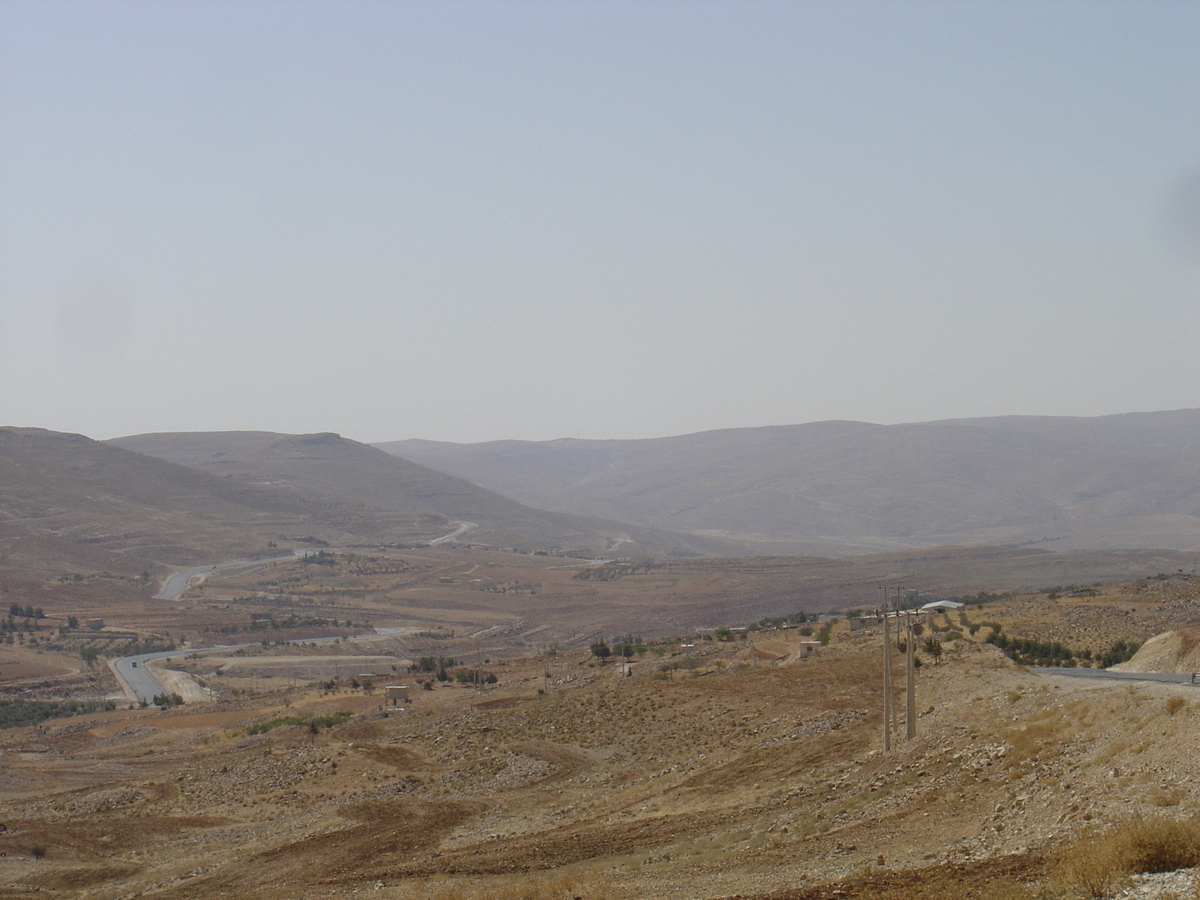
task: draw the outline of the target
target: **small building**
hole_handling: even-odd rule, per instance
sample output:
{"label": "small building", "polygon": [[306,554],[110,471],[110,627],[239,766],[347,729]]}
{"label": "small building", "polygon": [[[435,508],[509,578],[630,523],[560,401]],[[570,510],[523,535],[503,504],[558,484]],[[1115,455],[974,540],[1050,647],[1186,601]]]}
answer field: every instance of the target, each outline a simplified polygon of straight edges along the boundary
{"label": "small building", "polygon": [[90,618],[85,620],[85,624],[86,628],[92,631],[101,631],[104,627],[103,619],[99,618]]}
{"label": "small building", "polygon": [[875,626],[880,624],[882,620],[880,616],[859,616],[849,618],[849,625],[852,632],[867,627]]}
{"label": "small building", "polygon": [[798,650],[795,657],[799,659],[804,659],[809,657],[816,653],[823,645],[818,641],[805,641],[798,644]]}
{"label": "small building", "polygon": [[387,704],[391,706],[406,705],[409,703],[409,685],[394,685],[385,687],[385,700]]}
{"label": "small building", "polygon": [[963,603],[947,600],[941,600],[927,603],[919,608],[918,612],[924,613],[929,612],[942,612],[958,610],[962,609],[964,605]]}

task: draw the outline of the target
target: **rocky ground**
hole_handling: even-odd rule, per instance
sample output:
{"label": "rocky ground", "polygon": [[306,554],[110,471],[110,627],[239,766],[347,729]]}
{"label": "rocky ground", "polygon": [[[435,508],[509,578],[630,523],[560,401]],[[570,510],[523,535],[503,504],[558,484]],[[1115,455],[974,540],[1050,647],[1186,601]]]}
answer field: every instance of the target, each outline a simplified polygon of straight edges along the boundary
{"label": "rocky ground", "polygon": [[[927,659],[917,674],[917,736],[905,741],[903,720],[889,752],[882,745],[879,631],[847,632],[840,624],[830,645],[808,660],[780,650],[803,638],[792,629],[724,643],[666,644],[636,660],[630,677],[581,653],[494,661],[495,686],[416,688],[406,709],[385,708],[379,693],[299,689],[160,710],[119,710],[0,733],[0,897],[345,897],[364,892],[383,898],[682,898],[1031,897],[1059,876],[1063,851],[1084,831],[1133,815],[1183,817],[1200,809],[1200,762],[1191,751],[1200,736],[1200,686],[1094,682],[1034,675],[969,637],[947,643],[939,662]],[[1023,598],[969,615],[1066,635],[1072,621],[1098,643],[1119,632],[1111,609],[1130,608],[1145,621],[1184,625],[1192,604],[1191,586],[1180,580],[1160,596],[1145,591],[1058,600]],[[1191,896],[1191,872],[1136,887],[1142,897]]]}

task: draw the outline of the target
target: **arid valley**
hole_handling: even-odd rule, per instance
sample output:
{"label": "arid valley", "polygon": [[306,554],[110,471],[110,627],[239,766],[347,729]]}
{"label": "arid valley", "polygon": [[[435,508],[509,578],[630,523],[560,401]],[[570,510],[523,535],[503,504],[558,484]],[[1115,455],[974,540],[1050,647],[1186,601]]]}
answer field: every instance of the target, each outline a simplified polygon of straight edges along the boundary
{"label": "arid valley", "polygon": [[0,900],[1200,900],[1200,20],[1200,1],[1012,0],[0,0]]}
{"label": "arid valley", "polygon": [[[192,467],[49,431],[4,429],[3,622],[0,650],[5,725],[0,736],[0,897],[256,897],[575,898],[1060,898],[1110,895],[1149,877],[1141,897],[1190,896],[1200,830],[1200,769],[1189,750],[1200,736],[1200,579],[1187,549],[1073,549],[977,544],[822,557],[703,553],[703,540],[734,540],[529,508],[333,436],[194,437]],[[891,634],[896,716],[884,730],[882,602],[899,588],[906,608],[950,600],[915,615],[912,723],[903,673],[905,636]],[[1113,842],[1164,826],[1176,855],[1147,867]],[[143,697],[129,682],[131,659],[162,690]],[[194,465],[216,452],[230,471],[217,475]],[[179,592],[162,593],[171,572],[184,572]],[[1175,680],[1135,680],[1136,672],[1176,676]],[[1106,668],[1124,678],[1079,678]]]}

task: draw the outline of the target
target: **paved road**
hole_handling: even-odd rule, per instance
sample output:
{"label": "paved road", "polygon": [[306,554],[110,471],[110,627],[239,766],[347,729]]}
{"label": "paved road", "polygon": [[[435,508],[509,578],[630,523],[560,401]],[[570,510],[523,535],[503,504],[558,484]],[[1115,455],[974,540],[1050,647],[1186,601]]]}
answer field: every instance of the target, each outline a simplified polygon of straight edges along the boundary
{"label": "paved road", "polygon": [[459,526],[454,532],[429,541],[429,546],[435,546],[447,542],[455,540],[462,535],[478,527],[476,523],[464,522],[455,522]]}
{"label": "paved road", "polygon": [[245,567],[300,558],[317,551],[306,549],[296,549],[293,553],[283,556],[269,558],[236,560],[212,565],[199,567],[176,573],[169,578],[161,591],[154,599],[176,600],[184,591],[193,577]]}
{"label": "paved road", "polygon": [[1151,681],[1188,684],[1194,683],[1191,674],[1171,674],[1115,672],[1101,669],[1077,668],[1060,668],[1032,667],[1028,670],[1036,674],[1097,679],[1133,681]]}
{"label": "paved road", "polygon": [[[201,652],[229,651],[253,644],[242,644],[173,651],[165,651],[120,658],[109,662],[128,698],[140,701],[152,702],[154,696],[164,693],[164,688],[144,665],[148,661]],[[236,560],[182,571],[171,575],[155,599],[174,601],[182,595],[192,578],[236,569],[301,558],[316,551],[302,547],[287,555],[269,558]],[[477,527],[476,523],[456,522],[456,531],[430,541],[429,547],[454,540]],[[381,635],[401,633],[407,629],[382,629],[369,634],[355,637],[376,637]],[[326,642],[337,638],[322,638],[313,642]]]}
{"label": "paved road", "polygon": [[[176,573],[169,577],[163,588],[154,599],[167,600],[176,600],[186,589],[190,580],[195,577],[251,566],[300,558],[317,551],[313,549],[301,548],[288,555],[267,558],[234,560],[214,565],[198,567]],[[475,522],[454,522],[458,527],[453,532],[429,541],[429,546],[434,546],[451,541],[478,527]]]}
{"label": "paved road", "polygon": [[[162,651],[114,659],[109,662],[130,700],[152,702],[155,696],[166,692],[146,664],[150,661],[181,657],[193,654],[206,654],[236,651],[243,648],[261,645],[261,639],[250,643],[214,646],[201,648],[190,648]],[[368,633],[346,637],[336,636],[298,640],[294,643],[315,644],[368,639],[413,633],[419,630],[415,628],[380,628]]]}
{"label": "paved road", "polygon": [[145,664],[150,660],[161,659],[184,654],[190,651],[162,651],[110,660],[110,665],[124,688],[127,697],[138,702],[143,701],[150,703],[156,695],[164,694],[165,690]]}

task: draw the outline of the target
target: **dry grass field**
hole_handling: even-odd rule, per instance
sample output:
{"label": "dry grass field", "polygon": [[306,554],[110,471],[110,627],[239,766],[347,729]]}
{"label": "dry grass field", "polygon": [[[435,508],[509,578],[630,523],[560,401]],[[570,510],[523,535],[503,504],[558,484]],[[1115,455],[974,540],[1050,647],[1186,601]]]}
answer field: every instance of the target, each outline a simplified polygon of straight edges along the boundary
{"label": "dry grass field", "polygon": [[[882,751],[879,630],[835,623],[829,645],[807,660],[781,650],[805,638],[797,628],[751,633],[739,639],[649,641],[627,674],[583,650],[505,643],[504,653],[465,660],[497,678],[484,687],[396,672],[412,690],[407,707],[388,707],[378,685],[294,683],[294,676],[215,686],[219,700],[166,710],[125,708],[0,732],[0,897],[377,897],[428,900],[739,897],[749,900],[1086,896],[1105,871],[1104,891],[1119,885],[1133,837],[1165,826],[1186,832],[1200,808],[1200,765],[1189,751],[1200,738],[1200,690],[1186,685],[1103,683],[1033,675],[951,619],[926,623],[965,631],[917,672],[917,737]],[[967,610],[968,621],[1003,622],[1005,633],[1103,645],[1200,620],[1200,583],[1181,577],[1138,582],[1086,596],[1020,596]],[[258,648],[255,658],[310,653],[379,654],[380,645]],[[245,586],[212,583],[178,606],[199,614]],[[446,577],[414,566],[386,577]],[[447,614],[447,629],[471,624]]]}

